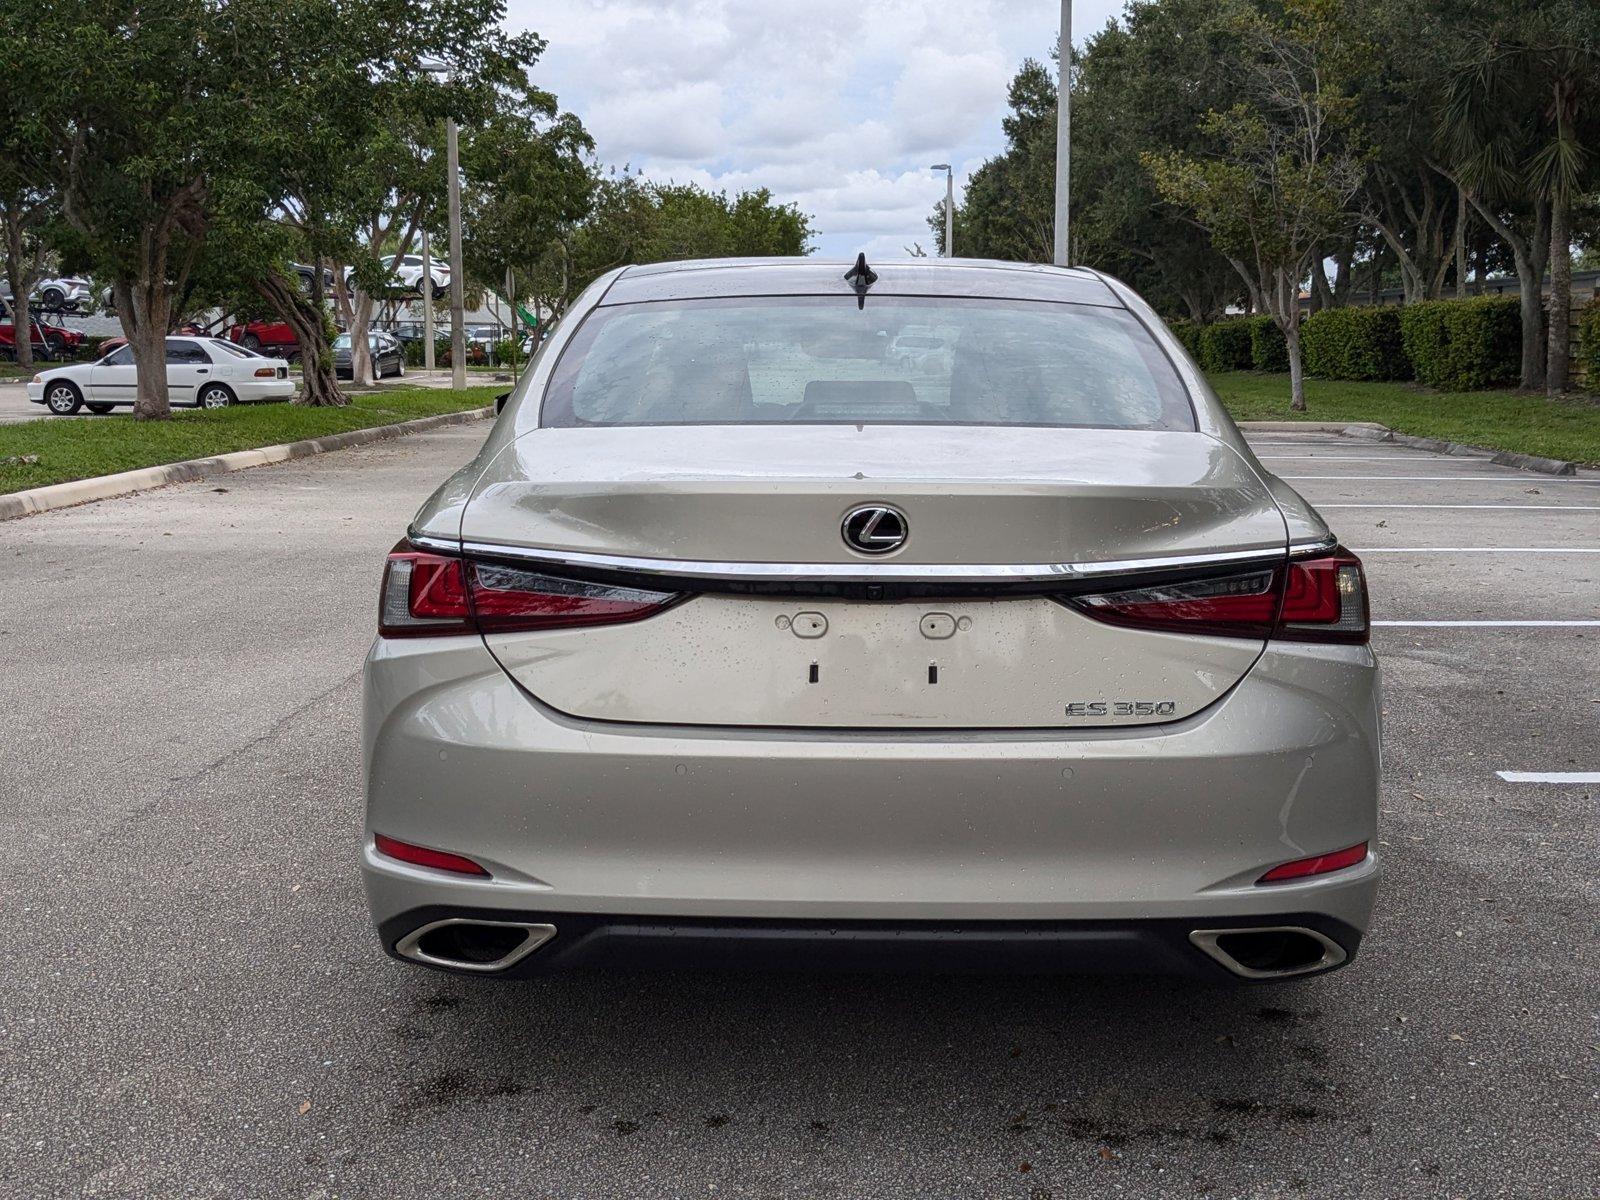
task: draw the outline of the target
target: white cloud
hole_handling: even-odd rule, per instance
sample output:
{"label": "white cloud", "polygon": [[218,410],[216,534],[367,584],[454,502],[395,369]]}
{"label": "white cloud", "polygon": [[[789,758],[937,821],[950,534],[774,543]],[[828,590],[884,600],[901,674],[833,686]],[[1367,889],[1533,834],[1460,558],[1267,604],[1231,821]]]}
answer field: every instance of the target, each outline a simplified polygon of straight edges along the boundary
{"label": "white cloud", "polygon": [[[509,0],[509,25],[537,30],[550,44],[535,76],[590,128],[602,163],[639,167],[651,178],[693,181],[718,190],[763,187],[812,214],[821,252],[843,256],[864,248],[874,255],[899,256],[912,243],[935,247],[925,219],[943,196],[943,176],[925,169],[934,160],[958,164],[958,190],[968,171],[1001,148],[1006,84],[1025,56],[1047,57],[1056,36],[1057,5],[1048,0],[878,0]],[[1121,7],[1121,0],[1077,0],[1074,32],[1079,45]]]}

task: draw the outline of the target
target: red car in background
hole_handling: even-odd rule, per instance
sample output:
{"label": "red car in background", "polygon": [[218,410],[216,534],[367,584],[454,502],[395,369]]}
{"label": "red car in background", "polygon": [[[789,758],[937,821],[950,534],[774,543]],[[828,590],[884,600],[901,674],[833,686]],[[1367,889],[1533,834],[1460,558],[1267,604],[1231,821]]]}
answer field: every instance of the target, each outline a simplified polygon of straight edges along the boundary
{"label": "red car in background", "polygon": [[279,322],[252,321],[245,324],[231,326],[225,336],[249,350],[257,351],[268,349],[298,352],[298,340],[288,323]]}
{"label": "red car in background", "polygon": [[[53,358],[60,358],[75,352],[85,340],[85,334],[36,320],[31,327],[31,342],[36,354]],[[0,323],[0,358],[15,359],[15,328],[13,322]]]}
{"label": "red car in background", "polygon": [[[127,344],[128,340],[125,336],[116,336],[105,339],[99,346],[97,352],[97,358],[103,358],[118,349]],[[180,326],[169,335],[200,337],[209,337],[213,336],[207,329],[193,322],[189,322]]]}

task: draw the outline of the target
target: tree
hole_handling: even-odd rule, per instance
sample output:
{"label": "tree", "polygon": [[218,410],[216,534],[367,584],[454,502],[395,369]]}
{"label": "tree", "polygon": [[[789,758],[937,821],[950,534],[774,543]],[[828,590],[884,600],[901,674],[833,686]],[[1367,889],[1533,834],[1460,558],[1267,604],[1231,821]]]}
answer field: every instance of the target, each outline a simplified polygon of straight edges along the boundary
{"label": "tree", "polygon": [[558,319],[578,293],[605,272],[626,264],[702,257],[803,255],[810,252],[811,219],[792,204],[776,204],[765,188],[729,195],[686,184],[647,182],[626,169],[595,175],[591,212],[582,220],[563,227],[535,265],[529,283],[530,293],[543,311]]}
{"label": "tree", "polygon": [[1203,127],[1222,149],[1216,158],[1200,159],[1180,152],[1145,157],[1163,196],[1193,213],[1221,251],[1249,265],[1253,283],[1287,343],[1293,410],[1306,410],[1299,329],[1301,285],[1327,237],[1350,223],[1349,205],[1363,177],[1361,164],[1342,144],[1350,103],[1329,77],[1323,53],[1333,32],[1310,5],[1290,2],[1282,25],[1254,12],[1239,12],[1229,19],[1246,53],[1238,81],[1248,100],[1208,116]]}
{"label": "tree", "polygon": [[13,348],[17,364],[25,373],[33,368],[29,298],[35,285],[42,275],[47,244],[44,227],[53,209],[53,197],[29,185],[14,169],[15,160],[0,148],[0,225],[4,238],[4,274],[11,294],[10,315],[13,326]]}
{"label": "tree", "polygon": [[248,30],[232,27],[232,9],[195,0],[162,0],[158,3],[109,5],[88,0],[54,0],[48,5],[8,5],[0,10],[0,79],[28,81],[25,110],[17,114],[20,134],[31,150],[17,164],[31,185],[59,194],[62,218],[80,249],[111,282],[116,308],[134,351],[138,382],[134,413],[139,418],[168,416],[164,343],[173,287],[181,287],[205,239],[209,174],[227,160],[236,97],[212,81],[227,80],[249,46]]}
{"label": "tree", "polygon": [[[1009,113],[1001,120],[1007,148],[972,172],[955,212],[954,240],[965,255],[1030,262],[1050,262],[1053,256],[1056,106],[1058,89],[1048,67],[1031,57],[1025,61],[1008,88]],[[942,200],[927,222],[939,245],[943,244],[944,218]]]}
{"label": "tree", "polygon": [[[1570,302],[1572,221],[1574,201],[1595,185],[1600,158],[1600,11],[1586,0],[1485,0],[1466,4],[1456,34],[1455,60],[1439,112],[1439,140],[1448,168],[1460,182],[1473,208],[1512,251],[1521,289],[1522,331],[1521,386],[1558,393],[1566,387]],[[1551,274],[1551,311],[1546,335],[1542,310],[1543,277],[1547,263]]]}
{"label": "tree", "polygon": [[[1129,282],[1162,311],[1180,313],[1196,321],[1212,320],[1244,293],[1236,267],[1196,228],[1189,214],[1165,202],[1140,157],[1140,151],[1159,147],[1204,156],[1214,151],[1201,126],[1207,112],[1231,102],[1229,64],[1237,52],[1231,37],[1216,25],[1214,0],[1149,0],[1129,5],[1120,22],[1111,23],[1088,41],[1075,70],[1073,104],[1075,261],[1103,268]],[[1054,117],[1051,113],[1046,144],[1053,165]]]}
{"label": "tree", "polygon": [[529,297],[538,310],[548,298],[536,292],[539,280],[546,277],[563,241],[592,208],[596,178],[587,157],[594,144],[576,117],[558,110],[554,96],[532,89],[519,104],[504,106],[484,125],[466,132],[461,147],[461,164],[468,185],[463,195],[463,254],[469,275],[503,290],[508,271],[514,277],[516,294],[504,297],[512,304]]}

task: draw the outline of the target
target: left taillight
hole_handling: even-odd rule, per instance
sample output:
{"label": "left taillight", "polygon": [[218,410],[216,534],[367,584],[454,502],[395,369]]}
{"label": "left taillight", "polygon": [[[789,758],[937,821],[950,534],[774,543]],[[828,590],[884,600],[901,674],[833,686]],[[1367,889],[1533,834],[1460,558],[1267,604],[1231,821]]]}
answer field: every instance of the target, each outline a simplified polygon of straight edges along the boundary
{"label": "left taillight", "polygon": [[440,636],[476,632],[507,632],[603,625],[639,620],[664,609],[680,599],[680,594],[614,586],[548,575],[507,564],[478,561],[426,552],[402,541],[388,556],[381,590],[379,632],[384,637]]}

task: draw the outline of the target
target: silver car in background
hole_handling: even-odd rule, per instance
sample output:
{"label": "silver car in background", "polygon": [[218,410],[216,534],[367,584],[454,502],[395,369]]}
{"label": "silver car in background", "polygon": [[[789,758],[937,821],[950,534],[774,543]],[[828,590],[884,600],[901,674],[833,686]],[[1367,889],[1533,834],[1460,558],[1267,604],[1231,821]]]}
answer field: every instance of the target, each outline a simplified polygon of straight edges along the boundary
{"label": "silver car in background", "polygon": [[[884,968],[1185,972],[1219,980],[1291,978],[1334,969],[1354,956],[1375,901],[1379,710],[1362,569],[1308,504],[1256,459],[1190,359],[1148,306],[1118,282],[1088,270],[926,259],[877,266],[785,258],[624,267],[582,295],[508,401],[480,453],[425,504],[387,562],[365,688],[366,832],[361,861],[368,899],[385,951],[434,968],[508,976],[579,966],[742,962]],[[911,337],[937,341],[939,353],[904,354]]]}

